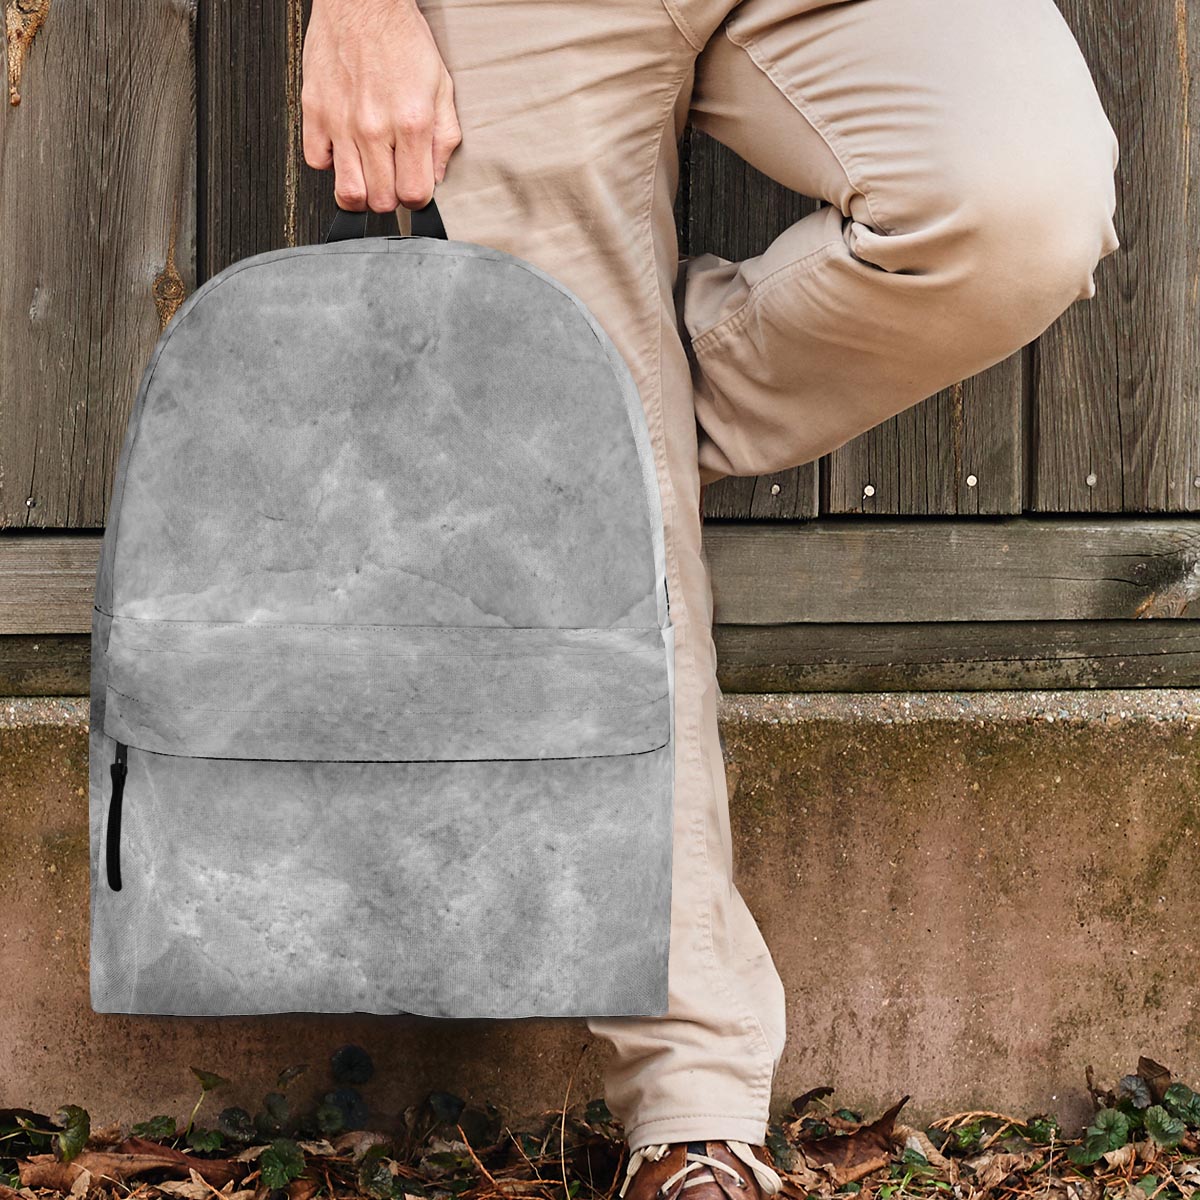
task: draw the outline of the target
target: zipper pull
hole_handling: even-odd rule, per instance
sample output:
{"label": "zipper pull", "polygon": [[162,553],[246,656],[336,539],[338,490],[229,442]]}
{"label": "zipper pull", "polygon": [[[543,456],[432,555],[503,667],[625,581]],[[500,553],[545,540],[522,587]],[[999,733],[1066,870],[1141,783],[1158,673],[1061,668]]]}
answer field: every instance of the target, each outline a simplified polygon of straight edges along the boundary
{"label": "zipper pull", "polygon": [[125,779],[127,771],[126,758],[127,745],[117,742],[114,760],[110,768],[112,784],[108,818],[106,841],[106,859],[108,883],[112,890],[119,891],[122,887],[120,871],[120,845],[121,811]]}

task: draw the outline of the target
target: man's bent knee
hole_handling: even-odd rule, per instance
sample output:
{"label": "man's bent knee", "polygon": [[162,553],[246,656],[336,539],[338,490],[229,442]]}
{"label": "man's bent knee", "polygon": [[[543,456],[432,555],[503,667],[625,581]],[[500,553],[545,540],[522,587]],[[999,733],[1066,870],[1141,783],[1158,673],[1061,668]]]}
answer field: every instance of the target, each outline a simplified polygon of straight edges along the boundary
{"label": "man's bent knee", "polygon": [[930,290],[957,325],[985,322],[994,344],[984,353],[1006,356],[1040,335],[1076,300],[1090,298],[1097,292],[1094,273],[1099,262],[1120,245],[1114,224],[1115,183],[1111,164],[1116,154],[1106,143],[1082,147],[1072,162],[1032,150],[1007,162],[988,161],[944,189],[939,207],[916,237],[924,241],[924,263],[917,262],[914,272],[930,274],[943,285]]}

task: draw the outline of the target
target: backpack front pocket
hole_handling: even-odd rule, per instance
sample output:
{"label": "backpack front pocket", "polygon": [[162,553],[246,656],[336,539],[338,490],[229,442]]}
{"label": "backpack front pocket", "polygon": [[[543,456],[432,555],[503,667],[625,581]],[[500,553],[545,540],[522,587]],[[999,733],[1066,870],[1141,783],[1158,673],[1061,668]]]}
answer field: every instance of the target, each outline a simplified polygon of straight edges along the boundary
{"label": "backpack front pocket", "polygon": [[199,757],[382,761],[584,757],[645,752],[663,746],[671,735],[668,651],[662,628],[559,628],[279,625],[134,619],[114,616],[109,637],[105,731],[122,742],[148,750]]}
{"label": "backpack front pocket", "polygon": [[100,887],[94,897],[92,1002],[97,1012],[224,1015],[301,1011],[395,1013],[464,1017],[665,1013],[670,920],[674,756],[670,682],[673,630],[282,626],[117,619],[108,632],[103,720],[94,745],[111,765],[120,752],[126,765],[110,856],[119,852],[118,889]]}

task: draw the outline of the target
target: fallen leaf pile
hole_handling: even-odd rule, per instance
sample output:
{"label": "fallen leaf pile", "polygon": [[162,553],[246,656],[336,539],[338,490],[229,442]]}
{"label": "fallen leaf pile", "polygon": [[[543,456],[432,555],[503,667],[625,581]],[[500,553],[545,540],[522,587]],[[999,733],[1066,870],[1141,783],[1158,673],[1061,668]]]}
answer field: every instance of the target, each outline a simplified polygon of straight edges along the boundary
{"label": "fallen leaf pile", "polygon": [[[26,1109],[0,1109],[0,1200],[162,1200],[510,1200],[614,1200],[629,1160],[620,1125],[600,1099],[507,1123],[494,1105],[471,1106],[447,1092],[434,1091],[385,1130],[370,1130],[370,1108],[360,1089],[375,1070],[363,1048],[346,1045],[332,1057],[333,1088],[316,1090],[309,1103],[297,1107],[286,1091],[307,1066],[288,1067],[255,1114],[234,1106],[221,1110],[211,1128],[196,1123],[206,1096],[229,1083],[221,1075],[193,1068],[202,1092],[183,1129],[169,1115],[133,1125],[93,1131],[86,1110],[69,1104],[49,1116]],[[1081,1137],[1066,1140],[1055,1117],[1041,1113],[1023,1120],[991,1110],[955,1113],[920,1129],[899,1122],[906,1095],[875,1120],[827,1102],[834,1089],[819,1087],[796,1098],[784,1119],[770,1123],[767,1145],[786,1185],[783,1200],[853,1196],[860,1200],[901,1200],[905,1197],[1024,1198],[1031,1200],[1188,1200],[1200,1187],[1200,1095],[1145,1056],[1135,1072],[1107,1086],[1085,1072],[1096,1113]]]}

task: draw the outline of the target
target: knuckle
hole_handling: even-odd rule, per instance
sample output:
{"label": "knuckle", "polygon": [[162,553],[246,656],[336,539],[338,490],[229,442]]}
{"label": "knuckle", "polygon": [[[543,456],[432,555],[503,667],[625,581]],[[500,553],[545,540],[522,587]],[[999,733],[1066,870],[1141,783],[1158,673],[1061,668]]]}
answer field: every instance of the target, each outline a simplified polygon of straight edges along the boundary
{"label": "knuckle", "polygon": [[408,208],[416,208],[423,207],[431,197],[431,192],[424,189],[413,187],[405,187],[398,192],[398,201]]}
{"label": "knuckle", "polygon": [[339,205],[344,208],[359,210],[366,204],[367,196],[365,188],[355,185],[338,185],[335,189],[335,197]]}
{"label": "knuckle", "polygon": [[433,114],[431,109],[406,109],[396,116],[396,127],[405,133],[419,133],[433,126]]}
{"label": "knuckle", "polygon": [[356,131],[362,137],[372,142],[385,140],[390,135],[390,127],[388,122],[377,114],[369,113],[362,115],[356,123]]}
{"label": "knuckle", "polygon": [[385,213],[394,211],[397,206],[398,201],[394,193],[380,193],[378,194],[372,194],[369,201],[369,206],[372,211],[378,213]]}

